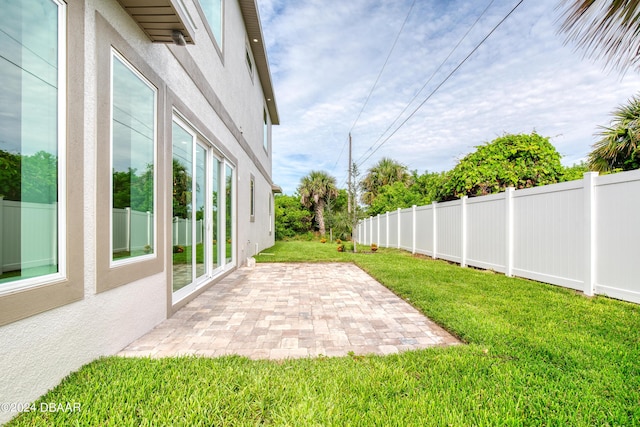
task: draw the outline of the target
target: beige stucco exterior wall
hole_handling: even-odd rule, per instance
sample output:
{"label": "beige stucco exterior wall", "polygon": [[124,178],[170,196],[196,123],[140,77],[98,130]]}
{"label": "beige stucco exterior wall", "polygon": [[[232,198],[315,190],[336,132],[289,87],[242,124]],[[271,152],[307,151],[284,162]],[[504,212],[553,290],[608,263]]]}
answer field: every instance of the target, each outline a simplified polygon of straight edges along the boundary
{"label": "beige stucco exterior wall", "polygon": [[[169,226],[158,223],[158,259],[142,268],[145,273],[128,283],[105,277],[104,252],[105,195],[104,170],[105,111],[104,98],[104,54],[112,45],[144,73],[147,69],[153,76],[150,80],[159,86],[160,115],[164,117],[158,139],[158,180],[157,209],[170,219],[172,206],[170,185],[171,139],[169,134],[171,113],[174,108],[187,118],[236,168],[236,259],[235,266],[241,265],[256,252],[274,245],[273,204],[269,216],[269,204],[272,197],[271,152],[263,148],[263,113],[266,100],[255,67],[253,77],[245,64],[245,50],[248,44],[242,13],[237,0],[224,0],[224,34],[222,45],[215,49],[193,0],[183,2],[196,27],[195,45],[179,46],[152,43],[116,0],[85,0],[82,13],[84,28],[82,34],[69,30],[69,37],[81,37],[85,46],[82,64],[84,76],[82,93],[69,93],[67,97],[81,100],[84,113],[83,123],[74,123],[82,136],[68,143],[69,151],[82,144],[82,237],[67,243],[83,247],[82,259],[69,259],[68,263],[83,263],[83,298],[79,301],[46,311],[0,327],[0,402],[31,402],[57,384],[66,375],[98,357],[114,354],[173,313],[170,286],[171,260]],[[252,222],[250,216],[250,176],[255,178],[256,215]],[[0,424],[16,414],[0,412]],[[79,11],[70,1],[69,14]]]}

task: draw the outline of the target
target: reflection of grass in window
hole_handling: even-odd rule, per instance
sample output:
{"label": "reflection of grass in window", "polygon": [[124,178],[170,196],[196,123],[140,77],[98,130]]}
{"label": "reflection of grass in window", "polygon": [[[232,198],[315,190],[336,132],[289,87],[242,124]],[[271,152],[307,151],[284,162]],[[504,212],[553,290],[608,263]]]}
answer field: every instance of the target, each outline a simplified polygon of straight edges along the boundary
{"label": "reflection of grass in window", "polygon": [[21,276],[21,272],[20,270],[16,270],[14,271],[5,272],[2,274],[0,274],[0,282],[5,280],[7,279],[19,277]]}
{"label": "reflection of grass in window", "polygon": [[0,283],[13,281],[47,275],[57,273],[58,271],[57,265],[46,265],[42,266],[28,268],[23,268],[21,269],[3,272],[0,276]]}
{"label": "reflection of grass in window", "polygon": [[[178,245],[184,250],[181,252],[176,252],[175,247],[174,246],[173,261],[173,265],[180,264],[186,264],[191,262],[192,256],[192,246]],[[204,247],[203,243],[196,244],[196,264],[204,263]],[[214,251],[216,250],[216,246],[214,244]]]}
{"label": "reflection of grass in window", "polygon": [[113,256],[113,260],[115,260],[133,257],[144,255],[145,255],[149,254],[143,250],[136,250],[132,251],[121,251],[113,253],[112,258]]}
{"label": "reflection of grass in window", "polygon": [[[174,249],[173,258],[173,265],[182,264],[186,264],[191,262],[191,255],[192,251],[191,246],[178,245],[183,248],[183,252],[177,252],[176,253]],[[196,263],[199,264],[204,263],[204,245],[201,243],[196,245]],[[212,257],[214,261],[214,268],[218,266],[217,257],[218,252],[218,248],[217,244],[213,244],[212,249]],[[230,255],[231,253],[232,244],[227,242],[226,246],[226,250],[225,254]]]}

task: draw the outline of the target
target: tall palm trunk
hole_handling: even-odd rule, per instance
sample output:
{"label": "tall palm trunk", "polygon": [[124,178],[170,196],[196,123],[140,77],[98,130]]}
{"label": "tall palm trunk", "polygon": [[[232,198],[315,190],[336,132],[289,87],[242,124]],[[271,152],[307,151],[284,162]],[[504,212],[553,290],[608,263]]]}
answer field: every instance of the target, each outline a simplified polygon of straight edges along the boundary
{"label": "tall palm trunk", "polygon": [[325,223],[324,218],[324,210],[325,204],[323,200],[319,200],[315,205],[315,211],[316,221],[318,225],[321,237],[322,235],[323,237],[326,233]]}

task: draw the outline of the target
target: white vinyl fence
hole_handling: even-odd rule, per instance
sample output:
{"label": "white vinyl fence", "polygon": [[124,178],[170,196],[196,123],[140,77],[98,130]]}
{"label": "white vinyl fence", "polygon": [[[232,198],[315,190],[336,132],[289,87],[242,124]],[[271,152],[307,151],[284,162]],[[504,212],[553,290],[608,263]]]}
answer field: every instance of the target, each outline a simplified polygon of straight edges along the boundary
{"label": "white vinyl fence", "polygon": [[57,203],[49,204],[7,201],[0,197],[0,273],[26,268],[34,268],[57,264],[58,251],[56,234],[51,231],[57,229]]}
{"label": "white vinyl fence", "polygon": [[[48,204],[7,201],[0,197],[0,273],[23,269],[57,264],[58,251],[57,244],[57,233],[52,231],[57,229],[57,204]],[[144,250],[147,245],[154,246],[154,215],[149,212],[140,212],[125,208],[123,209],[113,209],[113,247],[115,252]],[[173,218],[173,245],[191,245],[194,237],[192,233],[191,220]],[[202,243],[204,234],[204,221],[197,220],[195,230],[195,243]]]}
{"label": "white vinyl fence", "polygon": [[154,215],[150,212],[143,212],[132,210],[129,208],[114,208],[112,212],[113,242],[113,253],[145,250],[143,249],[148,245],[153,247],[154,227]]}
{"label": "white vinyl fence", "polygon": [[375,243],[382,247],[393,247],[452,261],[460,264],[498,271],[510,276],[518,276],[583,291],[587,295],[602,294],[640,304],[640,277],[636,268],[640,246],[640,171],[631,171],[598,177],[597,173],[587,173],[582,180],[520,190],[508,189],[503,193],[403,209],[368,218],[359,223],[356,231],[359,243],[367,245]]}

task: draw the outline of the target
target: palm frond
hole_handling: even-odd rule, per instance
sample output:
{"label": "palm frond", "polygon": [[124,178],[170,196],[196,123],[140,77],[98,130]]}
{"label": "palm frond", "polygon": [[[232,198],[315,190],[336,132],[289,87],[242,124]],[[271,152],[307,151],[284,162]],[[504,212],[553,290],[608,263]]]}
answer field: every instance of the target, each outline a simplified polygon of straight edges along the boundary
{"label": "palm frond", "polygon": [[585,52],[585,56],[596,59],[603,59],[612,68],[624,72],[630,68],[640,71],[640,0],[564,0],[561,7],[566,8],[560,18],[564,20],[559,30],[567,34],[567,40],[574,43]]}

